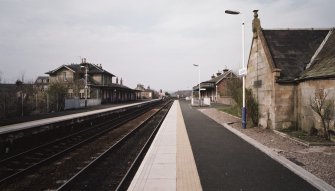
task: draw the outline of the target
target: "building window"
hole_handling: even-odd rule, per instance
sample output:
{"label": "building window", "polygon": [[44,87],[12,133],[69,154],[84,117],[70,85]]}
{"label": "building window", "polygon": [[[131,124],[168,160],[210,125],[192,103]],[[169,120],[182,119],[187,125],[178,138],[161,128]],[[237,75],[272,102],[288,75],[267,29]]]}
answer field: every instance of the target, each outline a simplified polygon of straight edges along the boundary
{"label": "building window", "polygon": [[62,72],[64,82],[65,81],[67,81],[66,72]]}
{"label": "building window", "polygon": [[80,98],[83,99],[85,98],[85,92],[84,94],[85,90],[84,89],[80,89],[79,94]]}
{"label": "building window", "polygon": [[68,89],[68,98],[73,98],[73,89]]}

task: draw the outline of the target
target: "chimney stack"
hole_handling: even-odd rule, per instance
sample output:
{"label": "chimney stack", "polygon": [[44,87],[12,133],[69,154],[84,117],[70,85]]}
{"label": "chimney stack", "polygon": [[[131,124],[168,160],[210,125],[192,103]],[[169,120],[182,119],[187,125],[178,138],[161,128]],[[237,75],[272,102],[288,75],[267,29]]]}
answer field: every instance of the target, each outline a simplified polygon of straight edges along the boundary
{"label": "chimney stack", "polygon": [[216,76],[220,76],[222,74],[219,70],[216,74],[218,75]]}
{"label": "chimney stack", "polygon": [[82,58],[82,63],[86,63],[86,58]]}
{"label": "chimney stack", "polygon": [[252,26],[253,38],[257,39],[258,37],[258,32],[261,28],[260,18],[259,20],[258,15],[258,10],[253,10],[254,14],[254,18],[252,22]]}

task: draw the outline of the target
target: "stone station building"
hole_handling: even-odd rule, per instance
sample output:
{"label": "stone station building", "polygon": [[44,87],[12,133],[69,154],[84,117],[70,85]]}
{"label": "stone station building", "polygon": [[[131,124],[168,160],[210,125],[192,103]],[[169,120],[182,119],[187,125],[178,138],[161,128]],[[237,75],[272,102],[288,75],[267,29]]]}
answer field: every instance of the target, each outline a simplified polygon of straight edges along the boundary
{"label": "stone station building", "polygon": [[311,101],[317,93],[321,91],[328,94],[327,99],[334,101],[335,89],[335,36],[334,29],[262,29],[257,10],[254,10],[253,31],[253,38],[247,68],[246,87],[252,89],[253,93],[259,104],[259,125],[265,128],[280,129],[284,128],[297,127],[307,131],[314,127],[321,130],[320,120],[310,107]]}
{"label": "stone station building", "polygon": [[[201,96],[202,100],[204,98],[210,98],[211,103],[212,102],[216,102],[228,105],[232,105],[236,103],[235,102],[232,98],[227,88],[227,84],[228,80],[235,78],[238,78],[236,74],[232,71],[225,68],[222,72],[218,71],[215,76],[214,73],[211,77],[211,79],[200,83]],[[198,96],[199,86],[199,84],[193,87],[193,95]]]}
{"label": "stone station building", "polygon": [[[75,64],[63,65],[45,74],[49,74],[49,83],[60,83],[64,84],[67,88],[67,95],[66,97],[68,101],[73,100],[81,100],[85,99],[85,93],[86,73],[87,71],[87,97],[88,105],[97,105],[107,103],[117,103],[136,100],[136,90],[130,88],[124,85],[122,78],[120,80],[113,74],[103,69],[101,64],[99,65],[86,62],[86,59],[83,59],[81,64]],[[116,77],[115,82],[113,82],[113,77]]]}

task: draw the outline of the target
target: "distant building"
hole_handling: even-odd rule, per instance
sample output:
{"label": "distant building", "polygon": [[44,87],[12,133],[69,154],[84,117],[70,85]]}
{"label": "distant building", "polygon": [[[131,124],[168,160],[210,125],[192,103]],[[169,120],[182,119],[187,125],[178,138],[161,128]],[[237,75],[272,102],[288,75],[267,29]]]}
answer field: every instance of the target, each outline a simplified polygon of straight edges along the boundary
{"label": "distant building", "polygon": [[123,85],[122,79],[118,83],[118,78],[116,78],[116,82],[113,84],[113,78],[115,75],[103,69],[101,64],[99,65],[86,62],[86,59],[82,59],[82,63],[76,64],[63,65],[45,74],[49,74],[49,83],[60,83],[66,85],[68,90],[67,95],[67,99],[85,99],[86,71],[87,73],[87,98],[92,105],[103,103],[114,103],[135,100],[136,98],[135,90],[129,88]]}
{"label": "distant building", "polygon": [[160,89],[158,93],[160,99],[165,97],[166,96],[166,92],[161,89]]}
{"label": "distant building", "polygon": [[[218,71],[215,76],[214,73],[211,77],[211,79],[200,83],[201,97],[202,98],[210,98],[211,103],[212,102],[217,102],[225,104],[230,105],[235,103],[233,99],[232,99],[228,89],[227,88],[227,83],[230,79],[237,78],[237,76],[233,71],[226,69],[225,68],[222,72]],[[198,96],[199,86],[200,85],[197,85],[193,87],[193,95],[197,95],[196,97]]]}
{"label": "distant building", "polygon": [[329,93],[328,99],[334,99],[335,91],[335,34],[334,29],[262,29],[257,11],[254,11],[253,29],[253,40],[247,67],[246,87],[251,88],[259,104],[259,125],[266,128],[278,129],[294,127],[299,127],[308,132],[313,127],[320,129],[320,120],[310,108],[311,98],[315,96],[317,92]]}
{"label": "distant building", "polygon": [[192,95],[192,90],[179,90],[177,91],[173,93],[172,92],[172,96],[178,98],[182,98],[191,97]]}
{"label": "distant building", "polygon": [[45,91],[48,89],[49,83],[49,77],[47,76],[38,76],[36,80],[35,81],[34,85],[38,90]]}
{"label": "distant building", "polygon": [[138,91],[137,92],[136,94],[138,99],[153,99],[154,97],[155,91],[150,89],[150,87],[149,85],[146,89],[143,84],[137,84],[137,87],[134,89]]}

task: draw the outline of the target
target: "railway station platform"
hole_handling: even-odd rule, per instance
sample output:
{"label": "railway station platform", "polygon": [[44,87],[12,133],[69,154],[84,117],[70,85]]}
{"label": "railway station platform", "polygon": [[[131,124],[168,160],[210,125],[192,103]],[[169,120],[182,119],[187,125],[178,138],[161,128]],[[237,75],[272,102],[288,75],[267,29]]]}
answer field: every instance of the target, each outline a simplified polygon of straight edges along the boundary
{"label": "railway station platform", "polygon": [[160,128],[153,142],[137,172],[128,190],[132,191],[139,190],[144,191],[187,190],[197,191],[202,190],[190,143],[187,134],[179,103],[178,101],[175,101]]}
{"label": "railway station platform", "polygon": [[128,108],[133,106],[137,106],[155,101],[156,100],[151,100],[149,101],[144,101],[140,102],[123,104],[113,105],[102,105],[94,107],[89,107],[88,109],[59,112],[54,114],[42,116],[41,119],[35,120],[31,120],[27,119],[27,121],[1,126],[0,127],[0,135],[7,133],[16,132],[20,131],[21,130],[26,130],[45,125],[54,124],[54,123],[63,122],[70,120],[80,119],[81,120],[87,117],[91,117],[97,115],[104,114],[102,113],[112,112],[119,109],[123,109]]}
{"label": "railway station platform", "polygon": [[[335,190],[331,186],[311,180],[307,181],[309,178],[299,176],[287,168],[281,163],[269,156],[269,154],[251,144],[236,134],[233,133],[222,125],[217,123],[191,106],[189,102],[183,101],[175,101],[172,106],[137,172],[128,189],[130,191],[162,191],[216,190],[226,190],[230,191],[255,190],[259,191],[278,190],[282,191],[289,190],[301,190],[305,191],[322,190]],[[292,163],[287,165],[296,165]]]}

